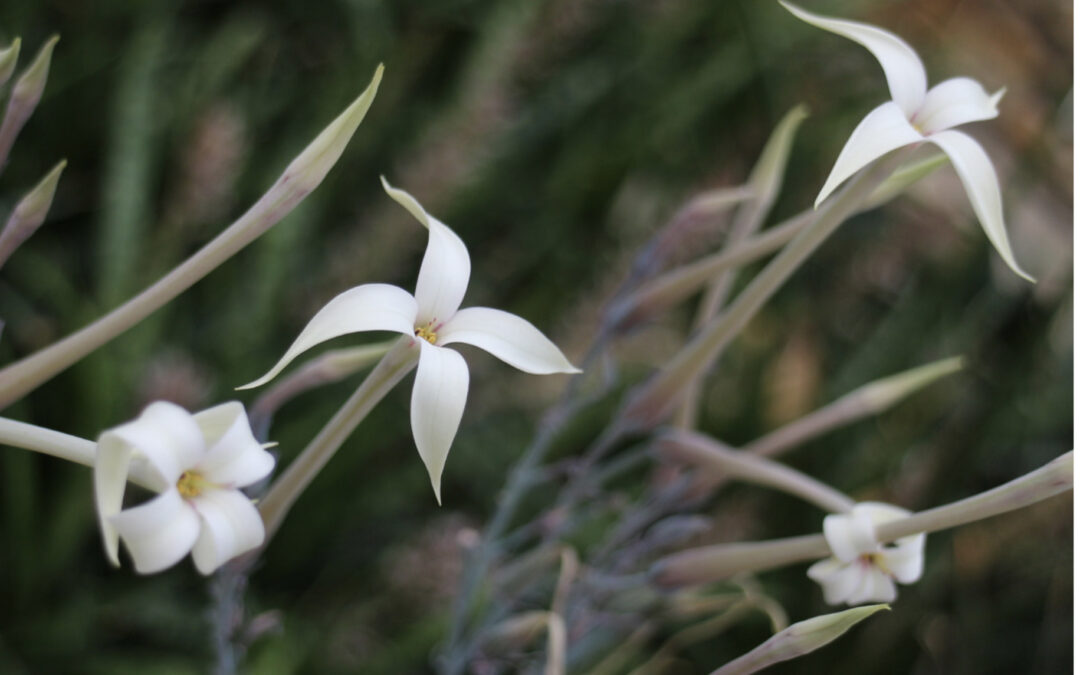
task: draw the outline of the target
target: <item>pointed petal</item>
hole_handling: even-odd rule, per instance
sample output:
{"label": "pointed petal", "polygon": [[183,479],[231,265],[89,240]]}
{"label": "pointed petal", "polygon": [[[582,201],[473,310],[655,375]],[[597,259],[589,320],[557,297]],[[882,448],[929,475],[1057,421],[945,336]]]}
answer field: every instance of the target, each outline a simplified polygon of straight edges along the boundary
{"label": "pointed petal", "polygon": [[148,574],[164,570],[182,559],[192,548],[199,534],[200,525],[198,516],[193,508],[182,499],[178,491],[170,489],[144,504],[121,512],[112,517],[112,521],[134,561],[138,573]]}
{"label": "pointed petal", "polygon": [[781,0],[780,4],[798,18],[812,25],[859,43],[873,53],[885,72],[891,96],[908,118],[914,115],[922,103],[927,91],[927,78],[924,66],[916,52],[903,40],[894,34],[874,26],[854,21],[830,18],[812,13]]}
{"label": "pointed petal", "polygon": [[929,134],[970,122],[991,119],[998,116],[997,104],[1004,90],[991,95],[987,94],[980,83],[970,78],[960,77],[943,81],[930,89],[923,104],[913,119],[913,124],[925,134]]}
{"label": "pointed petal", "polygon": [[815,202],[815,208],[835,190],[842,182],[873,161],[891,151],[909,144],[924,141],[923,136],[909,123],[902,110],[893,102],[886,102],[873,110],[860,122],[845,145]]}
{"label": "pointed petal", "polygon": [[930,135],[927,140],[939,146],[948,156],[959,176],[978,219],[991,242],[1006,264],[1019,276],[1034,283],[1035,279],[1021,269],[1011,249],[1004,223],[1002,201],[996,174],[988,156],[975,140],[961,132],[949,130]]}
{"label": "pointed petal", "polygon": [[128,472],[133,451],[129,445],[121,441],[118,437],[104,434],[98,444],[94,467],[94,485],[96,509],[107,557],[114,566],[120,565],[118,554],[119,535],[112,523],[111,518],[120,512],[127,481]]}
{"label": "pointed petal", "polygon": [[416,323],[425,324],[432,322],[436,328],[451,318],[460,306],[468,284],[471,268],[469,254],[462,240],[446,225],[426,212],[416,199],[403,190],[394,188],[382,177],[383,187],[387,194],[404,207],[429,230],[429,239],[419,274],[416,289],[416,297],[419,308]]}
{"label": "pointed petal", "polygon": [[202,522],[202,529],[192,551],[193,559],[198,570],[204,575],[208,575],[229,560],[261,545],[265,537],[264,525],[257,509],[246,495],[238,490],[208,490],[193,500],[193,504]]}
{"label": "pointed petal", "polygon": [[882,555],[885,565],[894,578],[900,583],[911,584],[919,580],[922,574],[924,565],[924,559],[922,547],[916,548],[886,548]]}
{"label": "pointed petal", "polygon": [[366,284],[347,290],[334,298],[317,313],[274,367],[262,377],[237,389],[247,389],[257,387],[271,380],[301,353],[321,343],[346,334],[368,331],[391,331],[409,335],[413,334],[417,312],[416,300],[407,292],[400,288],[386,284]]}
{"label": "pointed petal", "polygon": [[469,374],[463,357],[454,350],[432,345],[422,340],[417,340],[421,350],[411,401],[411,425],[417,448],[426,467],[437,499],[441,505],[441,477],[446,458],[462,417],[469,384]]}
{"label": "pointed petal", "polygon": [[527,320],[505,311],[481,307],[461,309],[439,331],[437,344],[441,346],[453,343],[465,343],[484,349],[501,360],[525,372],[535,374],[576,373],[581,371],[572,365],[555,345]]}
{"label": "pointed petal", "polygon": [[196,414],[193,418],[200,427],[209,447],[206,454],[196,467],[206,479],[213,483],[233,488],[247,486],[267,476],[273,469],[275,462],[274,457],[255,439],[243,405],[234,401],[219,405]]}

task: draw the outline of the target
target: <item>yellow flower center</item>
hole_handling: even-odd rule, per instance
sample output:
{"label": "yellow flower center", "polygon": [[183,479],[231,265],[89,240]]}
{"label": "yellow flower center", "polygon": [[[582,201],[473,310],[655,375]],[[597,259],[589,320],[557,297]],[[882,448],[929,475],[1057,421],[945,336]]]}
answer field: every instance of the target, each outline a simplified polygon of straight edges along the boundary
{"label": "yellow flower center", "polygon": [[434,345],[437,339],[437,335],[430,325],[429,323],[428,325],[419,326],[414,329],[415,336],[425,340]]}
{"label": "yellow flower center", "polygon": [[185,471],[181,476],[177,482],[177,488],[182,497],[190,499],[198,496],[207,488],[213,485],[200,474],[194,471]]}
{"label": "yellow flower center", "polygon": [[876,567],[886,574],[891,576],[892,572],[888,567],[885,562],[884,556],[880,553],[874,553],[862,554],[861,559],[864,564],[868,566]]}

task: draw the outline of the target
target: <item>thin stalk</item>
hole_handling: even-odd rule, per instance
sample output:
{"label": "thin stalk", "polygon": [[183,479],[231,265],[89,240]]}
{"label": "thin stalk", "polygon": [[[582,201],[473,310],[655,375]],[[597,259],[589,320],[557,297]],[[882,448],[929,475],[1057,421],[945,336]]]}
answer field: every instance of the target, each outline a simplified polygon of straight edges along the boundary
{"label": "thin stalk", "polygon": [[300,495],[370,411],[418,363],[419,351],[415,347],[413,338],[407,336],[402,338],[382,359],[360,386],[286,470],[271,486],[266,495],[258,506],[266,528],[265,547],[281,524],[285,516]]}
{"label": "thin stalk", "polygon": [[[5,418],[0,418],[0,444],[8,445],[52,456],[92,468],[95,462],[97,444],[90,440],[34,425]],[[148,474],[146,464],[133,463],[127,480],[148,489],[158,489],[160,481]]]}
{"label": "thin stalk", "polygon": [[856,176],[834,202],[819,211],[816,219],[802,230],[754,279],[724,313],[713,318],[673,360],[634,394],[622,411],[621,418],[633,426],[645,429],[653,427],[667,417],[679,401],[688,384],[708,371],[724,349],[780,287],[805,261],[864,201],[902,162],[907,153],[900,151],[879,160]]}

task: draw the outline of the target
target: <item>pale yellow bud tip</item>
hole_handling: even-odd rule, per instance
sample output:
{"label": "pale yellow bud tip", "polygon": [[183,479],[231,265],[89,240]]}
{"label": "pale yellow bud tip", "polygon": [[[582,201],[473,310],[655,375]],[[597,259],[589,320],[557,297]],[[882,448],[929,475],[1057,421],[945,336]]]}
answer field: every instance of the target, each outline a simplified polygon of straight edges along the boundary
{"label": "pale yellow bud tip", "polygon": [[16,37],[6,49],[0,50],[0,85],[4,84],[9,80],[13,73],[17,63],[21,45],[21,38]]}

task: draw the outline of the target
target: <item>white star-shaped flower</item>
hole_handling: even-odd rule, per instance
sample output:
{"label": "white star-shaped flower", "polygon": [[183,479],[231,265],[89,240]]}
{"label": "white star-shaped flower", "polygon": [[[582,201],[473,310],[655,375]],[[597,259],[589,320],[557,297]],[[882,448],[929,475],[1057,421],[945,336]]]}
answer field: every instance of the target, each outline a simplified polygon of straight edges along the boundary
{"label": "white star-shaped flower", "polygon": [[926,535],[922,533],[897,540],[894,544],[882,545],[875,539],[875,526],[911,515],[910,511],[889,504],[874,502],[863,502],[855,505],[849,513],[828,515],[824,520],[824,534],[834,557],[817,562],[808,569],[807,575],[822,585],[826,603],[855,605],[870,602],[893,602],[897,596],[895,583],[912,584],[921,577],[923,569],[923,557]]}
{"label": "white star-shaped flower", "polygon": [[990,95],[974,79],[963,77],[948,79],[927,90],[927,76],[924,66],[916,52],[898,36],[872,25],[817,15],[780,0],[780,4],[798,18],[810,24],[854,41],[867,48],[879,61],[885,73],[892,100],[882,104],[869,113],[856,128],[842,150],[816,201],[816,207],[844,181],[869,163],[891,151],[908,145],[931,142],[943,150],[956,170],[979,221],[992,244],[1009,267],[1022,278],[1033,281],[1032,277],[1021,269],[1012,252],[1005,227],[1001,195],[996,174],[988,156],[979,144],[969,136],[951,128],[965,123],[995,118],[1004,89]]}
{"label": "white star-shaped flower", "polygon": [[445,224],[428,214],[410,194],[390,186],[383,178],[383,185],[388,195],[409,211],[430,233],[416,286],[415,296],[400,288],[389,284],[366,284],[347,290],[330,301],[313,318],[275,366],[266,375],[240,389],[260,386],[279,374],[296,356],[320,343],[346,334],[369,331],[392,331],[412,337],[420,352],[411,402],[410,419],[415,442],[427,470],[437,499],[441,504],[440,485],[446,458],[462,417],[469,384],[469,373],[462,355],[447,346],[454,343],[467,343],[485,350],[510,365],[530,374],[580,373],[548,338],[525,319],[500,310],[482,307],[459,309],[470,277],[471,261],[463,241]]}
{"label": "white star-shaped flower", "polygon": [[[198,571],[208,575],[228,560],[263,544],[264,524],[254,504],[239,488],[255,483],[271,473],[275,460],[255,439],[242,404],[232,401],[192,415],[177,405],[165,401],[150,404],[137,419],[107,431],[99,437],[94,468],[95,499],[107,554],[113,565],[119,565],[118,544],[122,539],[139,573],[153,573],[171,567],[190,551]],[[127,479],[132,463],[143,463],[141,474],[153,478],[158,495],[141,505],[121,510]]]}

